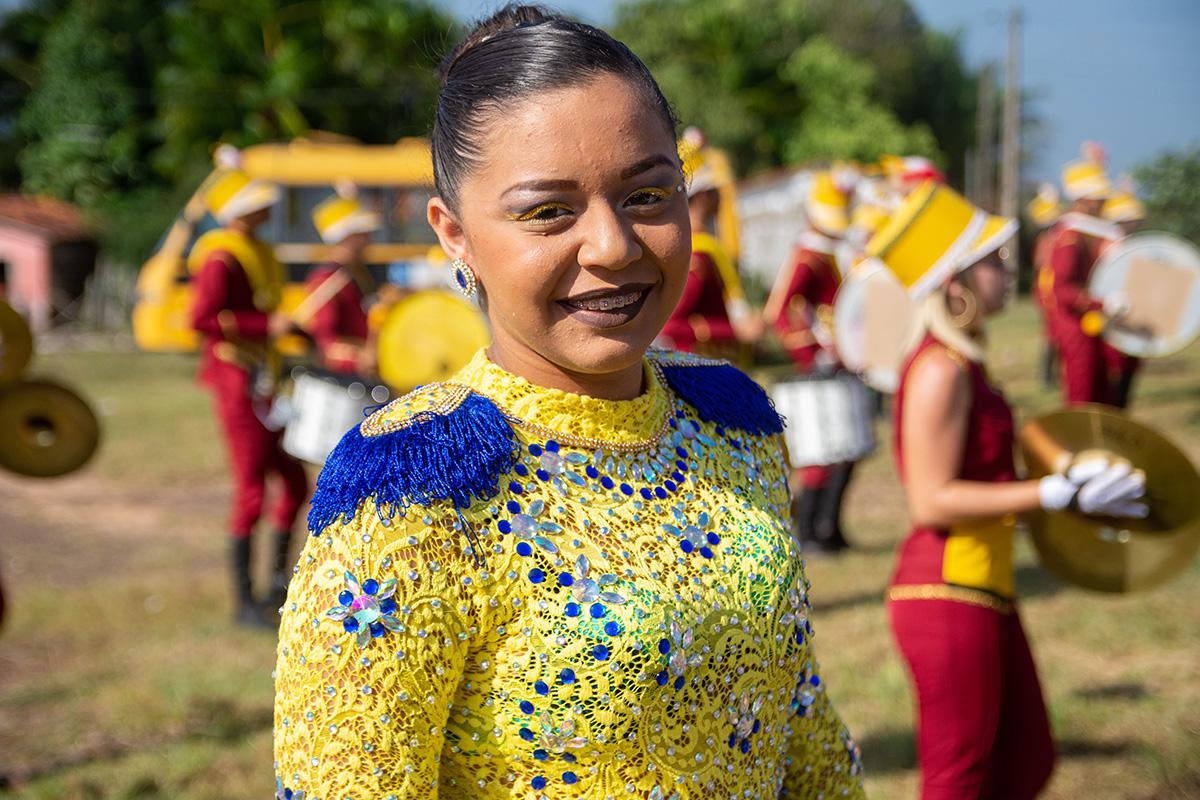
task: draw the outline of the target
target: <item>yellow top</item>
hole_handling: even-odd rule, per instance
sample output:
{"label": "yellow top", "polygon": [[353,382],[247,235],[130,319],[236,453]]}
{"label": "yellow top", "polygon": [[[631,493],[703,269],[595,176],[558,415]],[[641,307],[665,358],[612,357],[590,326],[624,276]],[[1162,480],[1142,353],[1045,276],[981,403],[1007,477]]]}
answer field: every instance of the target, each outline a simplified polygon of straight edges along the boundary
{"label": "yellow top", "polygon": [[253,302],[260,311],[271,312],[281,305],[286,276],[284,268],[275,256],[270,244],[246,235],[238,230],[221,228],[209,231],[198,239],[188,256],[188,268],[193,274],[198,273],[212,253],[222,251],[227,252],[236,258],[246,274],[253,293]]}
{"label": "yellow top", "polygon": [[[833,708],[814,657],[804,565],[787,523],[788,493],[780,436],[745,436],[706,422],[667,385],[660,367],[646,361],[647,391],[631,401],[608,401],[540,388],[503,371],[480,353],[451,382],[401,398],[367,419],[359,429],[365,439],[459,409],[468,388],[492,400],[513,422],[520,451],[518,464],[500,480],[501,495],[457,512],[447,503],[409,507],[384,523],[371,498],[361,502],[352,520],[316,531],[303,549],[282,614],[276,678],[275,753],[279,797],[329,800],[403,798],[639,798],[643,800],[728,797],[863,797],[858,750]],[[472,546],[464,522],[479,539]]]}

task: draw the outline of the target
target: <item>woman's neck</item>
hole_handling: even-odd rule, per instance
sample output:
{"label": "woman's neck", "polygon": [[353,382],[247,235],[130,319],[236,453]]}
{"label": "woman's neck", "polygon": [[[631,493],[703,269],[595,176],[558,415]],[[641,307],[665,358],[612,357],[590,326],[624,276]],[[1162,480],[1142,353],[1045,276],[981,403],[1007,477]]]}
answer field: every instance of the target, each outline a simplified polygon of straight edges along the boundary
{"label": "woman's neck", "polygon": [[631,400],[641,395],[645,390],[645,376],[640,358],[629,366],[612,372],[598,373],[577,372],[563,367],[527,348],[506,346],[494,340],[488,351],[488,357],[504,370],[528,381],[534,385],[607,400]]}

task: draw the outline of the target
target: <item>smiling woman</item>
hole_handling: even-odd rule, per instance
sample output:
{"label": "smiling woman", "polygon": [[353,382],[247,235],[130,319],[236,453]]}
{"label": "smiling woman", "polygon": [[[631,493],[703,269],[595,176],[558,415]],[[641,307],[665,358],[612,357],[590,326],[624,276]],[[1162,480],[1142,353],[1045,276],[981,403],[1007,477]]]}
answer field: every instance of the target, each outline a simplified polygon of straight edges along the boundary
{"label": "smiling woman", "polygon": [[690,256],[688,212],[671,111],[644,64],[606,33],[530,7],[508,7],[478,26],[446,59],[433,143],[438,195],[429,202],[428,217],[468,291],[475,288],[493,326],[494,342],[449,382],[422,388],[382,409],[347,434],[322,472],[309,521],[311,532],[282,612],[275,713],[277,794],[284,798],[524,798],[852,797],[862,795],[858,749],[836,715],[815,663],[804,566],[785,520],[789,499],[778,417],[761,388],[728,364],[649,348],[682,292]]}

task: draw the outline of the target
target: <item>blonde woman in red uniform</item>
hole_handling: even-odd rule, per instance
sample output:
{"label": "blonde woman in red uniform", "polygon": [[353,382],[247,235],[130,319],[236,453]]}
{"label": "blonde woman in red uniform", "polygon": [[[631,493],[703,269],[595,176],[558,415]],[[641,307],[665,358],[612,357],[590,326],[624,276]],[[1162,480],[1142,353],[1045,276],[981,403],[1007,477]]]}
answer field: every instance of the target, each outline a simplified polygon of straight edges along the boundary
{"label": "blonde woman in red uniform", "polygon": [[922,336],[903,370],[895,401],[895,453],[913,524],[901,546],[887,601],[892,630],[911,674],[917,697],[918,751],[924,800],[1022,799],[1035,797],[1050,777],[1054,762],[1054,746],[1035,666],[1017,611],[1013,586],[1012,545],[1015,515],[1040,508],[1122,516],[1145,516],[1144,483],[1126,464],[1096,458],[1040,480],[1017,480],[1013,458],[1014,424],[1011,409],[983,365],[984,319],[1003,309],[1012,281],[993,252],[1015,232],[1015,222],[986,215],[950,189],[929,182],[912,192],[868,245],[868,254],[883,261],[921,302]]}

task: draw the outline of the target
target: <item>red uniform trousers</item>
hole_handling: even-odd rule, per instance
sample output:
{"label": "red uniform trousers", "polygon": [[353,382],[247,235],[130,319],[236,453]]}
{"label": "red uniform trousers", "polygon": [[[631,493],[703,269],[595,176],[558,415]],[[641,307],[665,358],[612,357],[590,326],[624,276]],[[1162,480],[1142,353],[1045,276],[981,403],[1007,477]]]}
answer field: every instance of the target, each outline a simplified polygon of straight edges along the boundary
{"label": "red uniform trousers", "polygon": [[921,800],[1023,800],[1034,798],[1048,781],[1055,763],[1055,752],[1036,668],[1017,612],[1005,613],[965,602],[931,599],[888,602],[889,619],[899,649],[910,670],[918,704],[917,748],[922,777]]}
{"label": "red uniform trousers", "polygon": [[1053,326],[1055,344],[1059,352],[1062,374],[1063,394],[1065,403],[1111,403],[1111,390],[1102,342],[1099,338],[1088,336],[1079,329],[1078,320],[1069,318],[1056,320]]}
{"label": "red uniform trousers", "polygon": [[237,538],[247,538],[262,515],[268,474],[273,473],[279,477],[280,492],[268,515],[272,528],[278,531],[290,531],[308,494],[308,480],[303,465],[281,449],[281,432],[269,430],[258,417],[250,391],[248,373],[232,365],[221,365],[222,368],[210,370],[206,378],[213,390],[215,412],[222,427],[234,481],[233,503],[229,523],[231,534]]}

